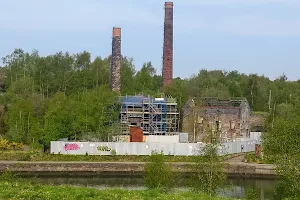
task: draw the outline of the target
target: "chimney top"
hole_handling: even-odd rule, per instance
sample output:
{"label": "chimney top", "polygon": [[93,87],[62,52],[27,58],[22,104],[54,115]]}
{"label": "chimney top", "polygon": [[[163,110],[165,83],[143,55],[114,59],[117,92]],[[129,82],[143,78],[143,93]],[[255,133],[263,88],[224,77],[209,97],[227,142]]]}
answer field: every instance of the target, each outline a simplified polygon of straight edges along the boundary
{"label": "chimney top", "polygon": [[173,8],[173,4],[174,6],[173,2],[165,2],[165,8]]}
{"label": "chimney top", "polygon": [[113,36],[121,36],[121,28],[117,27],[113,27]]}

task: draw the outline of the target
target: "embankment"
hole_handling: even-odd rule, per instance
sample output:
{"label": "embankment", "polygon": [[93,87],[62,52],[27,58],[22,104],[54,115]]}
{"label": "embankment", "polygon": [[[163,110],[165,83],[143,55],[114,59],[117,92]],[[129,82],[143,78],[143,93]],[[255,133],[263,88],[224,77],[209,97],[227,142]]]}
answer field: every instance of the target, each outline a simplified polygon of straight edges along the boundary
{"label": "embankment", "polygon": [[[15,161],[0,161],[0,172],[9,171],[21,174],[22,175],[38,176],[57,175],[85,176],[91,176],[104,175],[113,176],[111,175],[120,176],[136,176],[143,175],[144,168],[145,162],[37,162]],[[232,163],[227,163],[225,169],[229,177],[236,177],[259,178],[275,178],[275,167],[271,165],[263,164],[252,164],[240,162],[236,162]],[[172,169],[174,172],[188,175],[192,172],[190,167],[191,163],[172,163]]]}

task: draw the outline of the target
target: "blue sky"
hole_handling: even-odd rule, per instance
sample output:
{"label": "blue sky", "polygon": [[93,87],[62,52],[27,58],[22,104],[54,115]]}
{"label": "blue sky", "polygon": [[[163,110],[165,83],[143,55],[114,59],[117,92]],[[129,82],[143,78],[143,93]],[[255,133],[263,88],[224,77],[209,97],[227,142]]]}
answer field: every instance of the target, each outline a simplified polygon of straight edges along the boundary
{"label": "blue sky", "polygon": [[[210,70],[216,69],[231,70],[237,70],[244,73],[254,73],[263,74],[273,79],[285,73],[291,81],[300,79],[300,0],[174,0],[174,77],[178,76],[185,78],[197,73],[204,68]],[[122,54],[133,58],[137,69],[141,67],[144,62],[151,61],[159,73],[161,72],[164,10],[164,0],[158,0],[33,0],[0,0],[0,57],[10,54],[14,48],[21,48],[27,51],[37,49],[41,55],[46,55],[61,51],[68,51],[72,53],[77,53],[84,50],[91,52],[93,57],[98,56],[107,57],[111,52],[111,42],[112,26],[118,26],[122,28]]]}

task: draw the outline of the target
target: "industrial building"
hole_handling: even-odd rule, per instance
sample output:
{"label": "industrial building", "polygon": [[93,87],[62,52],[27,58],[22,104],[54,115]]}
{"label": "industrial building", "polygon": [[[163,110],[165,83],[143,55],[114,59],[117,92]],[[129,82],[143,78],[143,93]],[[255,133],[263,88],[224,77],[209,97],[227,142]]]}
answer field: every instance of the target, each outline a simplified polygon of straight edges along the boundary
{"label": "industrial building", "polygon": [[[186,104],[183,110],[182,121],[179,118],[179,112],[177,108],[177,103],[175,99],[170,97],[157,98],[141,95],[135,96],[120,96],[120,121],[122,125],[122,135],[131,137],[130,141],[145,141],[145,135],[176,135],[179,131],[179,124],[182,124],[182,132],[189,133],[189,137],[190,142],[206,142],[207,134],[214,132],[219,134],[216,138],[220,138],[220,142],[224,142],[236,139],[242,137],[249,137],[250,129],[250,106],[245,98],[238,99],[198,98],[191,98]],[[172,83],[173,75],[173,9],[174,5],[173,2],[165,2],[164,34],[163,45],[163,58],[162,75],[163,87],[166,87]],[[122,60],[121,47],[121,28],[113,27],[112,46],[111,77],[111,90],[121,94],[121,64]],[[137,127],[143,131],[139,130],[131,127]]]}
{"label": "industrial building", "polygon": [[120,113],[120,118],[123,129],[123,134],[129,134],[129,126],[137,126],[142,128],[144,135],[172,135],[178,133],[179,117],[179,113],[177,109],[177,104],[176,99],[171,97],[155,98],[148,96],[139,95],[135,96],[130,96],[120,97],[121,106]]}
{"label": "industrial building", "polygon": [[216,132],[218,133],[217,137],[220,138],[220,142],[224,142],[244,137],[249,137],[250,129],[250,124],[249,122],[251,113],[249,104],[246,98],[232,98],[228,99],[208,98],[191,98],[186,104],[184,108],[183,117],[183,131],[189,133],[189,137],[192,142],[202,141],[206,142],[208,135],[212,132]]}
{"label": "industrial building", "polygon": [[[177,108],[177,104],[175,99],[170,97],[156,98],[148,96],[139,95],[137,96],[132,96],[120,97],[121,108],[120,111],[120,119],[122,126],[122,131],[123,135],[130,135],[132,140],[135,140],[134,134],[129,131],[134,126],[141,128],[143,135],[173,135],[178,132],[179,126],[179,114]],[[162,73],[163,83],[163,88],[170,84],[171,84],[173,76],[173,2],[165,2],[164,36],[163,49],[163,69]],[[121,64],[122,60],[121,47],[121,28],[117,27],[113,27],[112,44],[111,77],[110,84],[111,90],[121,94]],[[139,133],[137,134],[140,141]]]}

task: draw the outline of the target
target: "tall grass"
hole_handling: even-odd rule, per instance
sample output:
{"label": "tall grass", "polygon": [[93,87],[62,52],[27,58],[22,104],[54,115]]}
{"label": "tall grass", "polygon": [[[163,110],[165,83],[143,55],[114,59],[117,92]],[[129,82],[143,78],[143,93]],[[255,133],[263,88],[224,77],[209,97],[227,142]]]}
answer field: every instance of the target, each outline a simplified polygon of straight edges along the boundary
{"label": "tall grass", "polygon": [[158,190],[133,191],[129,190],[120,190],[112,189],[100,190],[89,188],[76,187],[66,186],[54,186],[40,185],[27,182],[23,181],[6,181],[0,180],[0,200],[39,200],[37,199],[45,200],[109,200],[153,200],[157,199],[162,200],[170,200],[168,199],[177,200],[224,200],[228,198],[217,198],[209,197],[204,194],[197,194],[189,192],[164,193]]}

